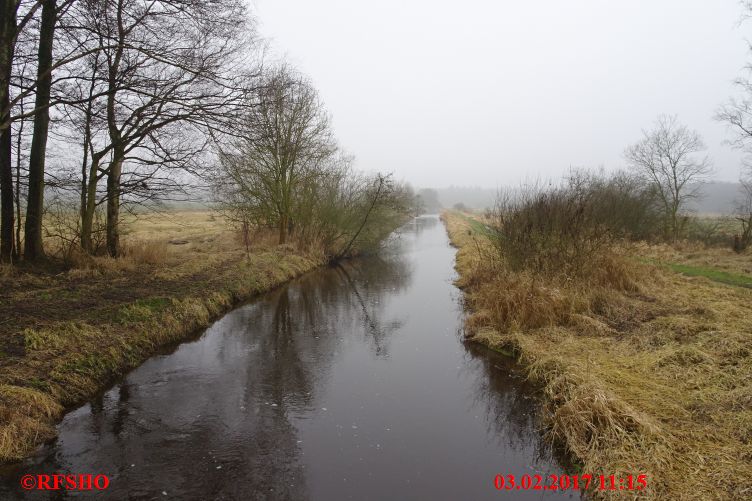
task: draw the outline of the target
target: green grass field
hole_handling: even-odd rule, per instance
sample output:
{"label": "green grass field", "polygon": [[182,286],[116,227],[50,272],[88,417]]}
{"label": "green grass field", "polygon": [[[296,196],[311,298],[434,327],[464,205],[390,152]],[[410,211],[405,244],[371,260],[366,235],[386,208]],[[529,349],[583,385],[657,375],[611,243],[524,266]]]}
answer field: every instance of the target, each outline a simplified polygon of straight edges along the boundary
{"label": "green grass field", "polygon": [[680,273],[687,276],[698,276],[705,277],[713,281],[740,287],[752,288],[752,277],[739,274],[735,274],[709,267],[704,267],[673,263],[670,263],[665,265],[673,271]]}

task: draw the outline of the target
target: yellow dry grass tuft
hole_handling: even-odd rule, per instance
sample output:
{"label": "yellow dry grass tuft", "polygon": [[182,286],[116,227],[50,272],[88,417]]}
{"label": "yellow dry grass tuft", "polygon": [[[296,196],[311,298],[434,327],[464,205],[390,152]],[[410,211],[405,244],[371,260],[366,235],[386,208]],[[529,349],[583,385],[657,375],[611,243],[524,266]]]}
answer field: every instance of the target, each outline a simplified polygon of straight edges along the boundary
{"label": "yellow dry grass tuft", "polygon": [[38,443],[54,436],[54,430],[50,422],[61,415],[63,409],[61,405],[53,400],[49,395],[34,389],[8,385],[0,385],[0,423],[4,423],[0,428],[0,458],[20,458],[32,447]]}
{"label": "yellow dry grass tuft", "polygon": [[140,242],[131,242],[127,244],[123,250],[124,258],[132,261],[137,264],[144,264],[157,265],[166,263],[169,251],[169,247],[167,242],[158,240],[151,240]]}

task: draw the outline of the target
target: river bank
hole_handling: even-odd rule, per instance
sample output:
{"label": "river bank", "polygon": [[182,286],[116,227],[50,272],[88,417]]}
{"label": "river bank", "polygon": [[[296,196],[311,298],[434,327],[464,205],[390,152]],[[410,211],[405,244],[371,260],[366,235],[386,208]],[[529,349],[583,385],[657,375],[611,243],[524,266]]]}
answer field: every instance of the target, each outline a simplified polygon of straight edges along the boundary
{"label": "river bank", "polygon": [[55,269],[35,270],[4,268],[0,274],[0,403],[0,463],[27,457],[37,445],[55,436],[55,425],[67,409],[92,397],[109,385],[114,379],[140,364],[163,347],[188,337],[237,304],[325,264],[325,257],[315,252],[300,252],[292,246],[278,246],[260,237],[247,250],[233,232],[207,211],[162,215],[152,223],[142,221],[129,236],[126,257],[122,259],[94,258],[66,270]]}
{"label": "river bank", "polygon": [[[450,246],[445,230],[436,215],[411,219],[379,252],[314,270],[230,311],[197,336],[167,352],[160,352],[91,400],[66,415],[56,428],[59,436],[24,461],[0,469],[0,499],[37,499],[36,493],[19,488],[22,476],[96,471],[109,477],[107,499],[264,499],[315,500],[364,499],[496,500],[506,495],[498,490],[497,475],[514,476],[521,482],[539,475],[549,483],[563,472],[554,451],[541,440],[535,417],[534,397],[509,360],[489,350],[464,342],[459,335],[463,319],[461,295],[453,283],[455,249]],[[514,500],[569,499],[580,497],[576,490],[514,490]]]}
{"label": "river bank", "polygon": [[[466,322],[466,333],[473,341],[515,356],[541,390],[547,437],[563,446],[585,473],[619,477],[647,475],[648,488],[639,494],[643,499],[741,499],[749,496],[752,477],[752,290],[679,274],[634,258],[650,254],[643,248],[638,255],[629,255],[636,249],[627,250],[610,275],[624,278],[618,286],[609,280],[589,283],[550,283],[540,278],[492,268],[491,247],[481,222],[467,214],[445,213],[443,217],[452,242],[458,249],[456,268],[470,314]],[[635,496],[621,491],[617,489],[594,492],[595,497],[621,499]]]}

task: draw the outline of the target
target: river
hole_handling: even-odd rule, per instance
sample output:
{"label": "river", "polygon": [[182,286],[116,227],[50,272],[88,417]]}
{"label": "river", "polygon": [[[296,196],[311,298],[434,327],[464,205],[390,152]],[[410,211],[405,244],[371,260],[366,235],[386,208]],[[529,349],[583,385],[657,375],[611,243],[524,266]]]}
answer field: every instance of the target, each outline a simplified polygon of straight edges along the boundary
{"label": "river", "polygon": [[[68,413],[58,427],[59,437],[24,462],[2,469],[1,499],[47,499],[42,493],[21,491],[18,478],[27,473],[100,473],[109,476],[109,488],[99,493],[99,499],[312,499],[317,500],[362,499],[533,499],[580,496],[575,491],[499,491],[494,488],[494,475],[558,474],[563,471],[542,441],[536,420],[534,395],[506,358],[463,342],[461,293],[452,285],[454,252],[436,215],[414,219],[397,233],[379,255],[356,259],[309,274],[228,313],[194,339],[152,357],[97,398]],[[74,498],[77,492],[58,492],[53,499]]]}

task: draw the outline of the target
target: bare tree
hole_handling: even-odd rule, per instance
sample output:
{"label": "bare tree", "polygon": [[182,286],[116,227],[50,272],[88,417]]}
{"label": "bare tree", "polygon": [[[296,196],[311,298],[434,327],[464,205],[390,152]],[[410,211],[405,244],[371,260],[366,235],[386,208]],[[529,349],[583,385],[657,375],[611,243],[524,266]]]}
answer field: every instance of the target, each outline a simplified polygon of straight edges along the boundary
{"label": "bare tree", "polygon": [[654,188],[665,217],[665,234],[674,240],[678,238],[681,229],[680,216],[688,201],[699,196],[701,184],[712,171],[711,164],[707,156],[697,156],[706,149],[702,139],[698,133],[680,124],[675,116],[661,115],[657,120],[653,129],[649,131],[643,131],[643,139],[626,149],[625,156],[632,168]]}
{"label": "bare tree", "polygon": [[295,223],[293,216],[298,190],[320,172],[321,165],[333,156],[336,150],[330,131],[327,117],[313,87],[302,77],[285,66],[271,71],[264,77],[255,97],[257,104],[247,116],[243,138],[236,142],[234,154],[224,154],[222,159],[223,171],[237,191],[237,197],[243,201],[250,216],[257,221],[265,221],[278,227],[280,245],[286,242],[290,229]]}
{"label": "bare tree", "polygon": [[[14,240],[13,235],[14,217],[13,204],[14,198],[12,166],[12,140],[10,127],[2,127],[0,133],[0,261],[10,261],[14,252]],[[10,79],[17,26],[16,21],[16,16],[18,5],[16,0],[0,0],[0,122],[5,122],[10,112]]]}
{"label": "bare tree", "polygon": [[741,223],[741,233],[735,237],[734,248],[738,253],[744,250],[752,243],[752,164],[749,156],[752,152],[752,82],[739,79],[737,83],[746,93],[746,97],[740,100],[732,99],[720,109],[716,117],[719,120],[727,123],[734,133],[734,137],[729,142],[732,146],[745,152],[746,156],[740,178],[741,192],[735,212],[735,218]]}
{"label": "bare tree", "polygon": [[[120,207],[124,197],[129,197],[131,201],[152,199],[182,188],[183,180],[174,170],[195,171],[210,132],[230,129],[237,112],[245,101],[246,85],[255,70],[253,64],[237,67],[252,40],[244,5],[238,0],[110,0],[105,2],[84,2],[78,6],[76,17],[78,26],[96,35],[93,45],[87,51],[91,56],[78,59],[81,74],[86,76],[87,85],[76,87],[68,101],[79,117],[76,126],[83,136],[85,149],[82,170],[86,188],[82,198],[82,248],[91,252],[91,232],[96,207],[106,205],[107,251],[114,256],[119,252],[119,229]],[[101,194],[98,183],[106,178],[106,190]]]}

